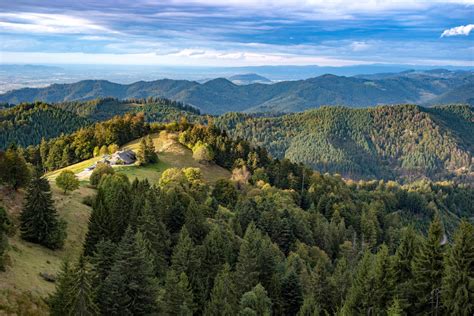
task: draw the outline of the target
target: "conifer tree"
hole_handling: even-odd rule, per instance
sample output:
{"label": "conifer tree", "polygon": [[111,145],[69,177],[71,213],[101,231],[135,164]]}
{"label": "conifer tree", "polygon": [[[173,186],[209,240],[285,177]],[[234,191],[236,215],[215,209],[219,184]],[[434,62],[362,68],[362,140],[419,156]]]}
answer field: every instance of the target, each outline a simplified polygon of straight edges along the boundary
{"label": "conifer tree", "polygon": [[26,196],[26,201],[20,216],[20,223],[21,237],[25,240],[45,246],[51,249],[62,248],[66,235],[65,226],[65,222],[59,220],[56,210],[54,206],[50,190],[49,182],[38,173],[36,173],[28,188]]}
{"label": "conifer tree", "polygon": [[93,287],[100,293],[100,288],[103,284],[111,269],[114,262],[114,256],[117,249],[117,245],[109,240],[102,240],[96,245],[96,249],[90,259],[92,266],[92,272],[93,276],[92,281]]}
{"label": "conifer tree", "polygon": [[216,277],[209,302],[208,302],[203,314],[206,316],[222,315],[223,316],[231,316],[235,315],[237,297],[236,299],[235,287],[232,281],[232,276],[230,270],[230,266],[227,264],[225,264],[222,270]]}
{"label": "conifer tree", "polygon": [[111,227],[112,223],[112,216],[108,210],[106,209],[105,202],[104,192],[99,189],[93,205],[92,211],[90,216],[88,225],[88,229],[84,243],[84,255],[92,255],[96,249],[96,244],[103,240],[111,240],[111,237],[113,228]]}
{"label": "conifer tree", "polygon": [[240,301],[240,310],[239,315],[247,315],[270,316],[271,314],[271,309],[272,303],[270,299],[267,295],[265,288],[259,283],[252,290],[248,292],[244,293]]}
{"label": "conifer tree", "polygon": [[390,257],[388,252],[388,248],[386,245],[382,245],[379,249],[375,259],[375,265],[373,270],[374,278],[374,288],[370,295],[372,295],[372,299],[373,313],[377,314],[381,314],[390,306],[386,305],[389,304],[392,296],[393,288],[394,277],[392,274]]}
{"label": "conifer tree", "polygon": [[157,289],[153,271],[153,265],[146,249],[144,238],[139,230],[135,235],[129,227],[117,247],[117,251],[114,257],[114,263],[99,293],[98,302],[101,313],[109,315],[140,315],[153,314],[157,309],[156,303]]}
{"label": "conifer tree", "polygon": [[465,220],[462,220],[454,236],[454,242],[448,253],[445,263],[445,272],[442,285],[442,301],[448,315],[464,315],[466,316],[474,314],[474,226]]}
{"label": "conifer tree", "polygon": [[297,315],[303,302],[303,296],[302,289],[298,275],[294,271],[290,270],[285,276],[282,281],[281,288],[281,293],[283,309],[285,315]]}
{"label": "conifer tree", "polygon": [[402,231],[401,241],[393,257],[392,264],[392,274],[394,277],[394,294],[398,299],[399,306],[408,312],[415,313],[413,309],[416,298],[412,286],[413,273],[412,269],[414,256],[418,249],[419,244],[417,235],[412,227],[409,227]]}
{"label": "conifer tree", "polygon": [[189,204],[185,214],[185,226],[191,237],[196,244],[201,244],[203,240],[207,234],[209,230],[209,228],[204,215],[202,211],[198,205],[195,201],[191,201]]}
{"label": "conifer tree", "polygon": [[79,259],[78,263],[73,272],[71,278],[72,279],[71,286],[69,293],[69,301],[67,305],[69,311],[68,315],[87,316],[99,315],[98,307],[94,301],[94,291],[91,284],[91,276],[89,271],[86,266],[86,262],[84,256],[81,255]]}
{"label": "conifer tree", "polygon": [[179,236],[179,239],[173,251],[173,254],[171,260],[171,268],[179,275],[184,271],[189,278],[192,285],[197,277],[200,265],[200,260],[198,252],[196,247],[194,243],[190,237],[187,230],[184,226]]}
{"label": "conifer tree", "polygon": [[156,215],[152,213],[151,203],[147,200],[142,211],[142,215],[138,219],[138,228],[143,234],[144,239],[148,241],[147,245],[148,251],[152,257],[155,274],[158,276],[165,276],[168,265],[168,260],[170,251],[170,235],[162,221],[156,219]]}
{"label": "conifer tree", "polygon": [[298,313],[298,316],[309,316],[320,315],[321,313],[320,309],[313,296],[309,296],[305,297],[302,305]]}
{"label": "conifer tree", "polygon": [[419,250],[415,255],[413,263],[413,274],[414,276],[413,285],[417,299],[416,308],[419,313],[428,313],[434,315],[441,315],[442,306],[441,301],[441,286],[443,271],[443,258],[444,254],[443,235],[443,231],[440,218],[437,215],[430,226],[427,238],[423,241]]}
{"label": "conifer tree", "polygon": [[170,315],[189,316],[193,315],[195,308],[193,292],[189,283],[186,273],[182,272],[178,276],[174,270],[169,270],[166,277],[165,290],[165,295],[164,308],[166,315]]}
{"label": "conifer tree", "polygon": [[250,290],[257,284],[259,279],[258,258],[258,253],[260,246],[261,239],[262,239],[260,231],[256,227],[253,221],[248,227],[246,231],[240,247],[238,259],[235,274],[235,282],[240,295]]}
{"label": "conifer tree", "polygon": [[342,310],[344,315],[357,315],[359,314],[364,315],[368,314],[372,304],[372,298],[370,294],[374,287],[374,280],[372,272],[373,262],[373,255],[367,250],[358,264],[353,283],[349,291]]}
{"label": "conifer tree", "polygon": [[72,270],[68,261],[64,261],[62,265],[61,270],[58,276],[56,283],[56,289],[54,293],[50,296],[48,302],[50,309],[50,314],[53,316],[61,316],[69,314],[69,308],[68,304],[71,300],[71,290],[74,281],[73,277]]}

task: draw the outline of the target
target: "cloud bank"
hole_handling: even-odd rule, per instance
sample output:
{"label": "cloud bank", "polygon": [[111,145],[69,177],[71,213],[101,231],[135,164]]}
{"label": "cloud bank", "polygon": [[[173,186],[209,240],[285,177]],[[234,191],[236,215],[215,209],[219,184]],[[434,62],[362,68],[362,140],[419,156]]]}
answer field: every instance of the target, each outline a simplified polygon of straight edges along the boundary
{"label": "cloud bank", "polygon": [[445,30],[444,31],[441,35],[441,37],[447,37],[465,35],[463,36],[468,36],[470,33],[474,28],[474,24],[467,24],[469,25],[465,25],[452,28]]}

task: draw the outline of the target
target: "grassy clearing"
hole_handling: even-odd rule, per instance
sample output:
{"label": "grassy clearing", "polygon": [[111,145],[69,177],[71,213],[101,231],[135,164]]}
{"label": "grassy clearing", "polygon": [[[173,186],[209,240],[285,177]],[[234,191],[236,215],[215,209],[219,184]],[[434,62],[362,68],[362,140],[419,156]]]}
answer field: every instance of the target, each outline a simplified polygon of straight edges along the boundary
{"label": "grassy clearing", "polygon": [[[230,177],[229,171],[214,164],[202,164],[196,161],[192,157],[192,151],[178,142],[178,135],[174,133],[162,132],[160,133],[151,135],[160,161],[156,164],[141,166],[134,165],[130,166],[115,166],[116,172],[127,175],[132,180],[135,178],[142,180],[146,178],[152,183],[157,183],[163,171],[172,167],[182,168],[191,167],[200,168],[206,182],[212,183],[220,179]],[[62,169],[51,172],[47,174],[48,180],[54,180],[62,170],[70,170],[77,174],[81,173],[83,170],[101,159],[100,157],[95,157],[67,167]],[[137,152],[139,147],[140,140],[135,140],[125,145],[120,149],[128,149]],[[81,178],[82,182],[87,184],[87,176],[86,179]]]}
{"label": "grassy clearing", "polygon": [[[65,219],[68,224],[67,231],[67,237],[65,245],[62,250],[53,251],[41,246],[23,241],[20,237],[18,229],[13,238],[9,238],[10,249],[8,253],[10,258],[10,264],[6,272],[0,272],[0,302],[2,298],[2,293],[9,293],[10,296],[12,292],[2,292],[2,290],[25,291],[29,291],[33,296],[45,297],[54,290],[54,284],[46,281],[40,277],[39,273],[44,272],[55,275],[59,270],[62,263],[65,259],[75,260],[79,254],[82,248],[82,244],[87,230],[87,225],[90,212],[90,208],[82,203],[82,199],[87,196],[94,194],[94,190],[83,185],[77,190],[65,196],[53,183],[52,185],[53,196],[58,213],[61,218]],[[22,200],[22,193],[13,193],[8,194],[16,196],[1,196],[0,203],[6,206],[12,218],[17,222]]]}

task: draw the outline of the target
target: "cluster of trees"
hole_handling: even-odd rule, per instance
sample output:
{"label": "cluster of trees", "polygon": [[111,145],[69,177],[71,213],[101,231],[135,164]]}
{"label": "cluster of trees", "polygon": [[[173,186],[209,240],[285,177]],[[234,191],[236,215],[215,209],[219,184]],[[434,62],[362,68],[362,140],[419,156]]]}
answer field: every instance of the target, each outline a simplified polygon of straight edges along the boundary
{"label": "cluster of trees", "polygon": [[158,162],[158,156],[155,150],[153,140],[150,135],[146,135],[148,136],[142,138],[140,141],[139,148],[137,154],[137,160],[139,165],[144,165]]}
{"label": "cluster of trees", "polygon": [[279,189],[261,180],[257,184],[238,186],[230,180],[220,180],[211,187],[203,181],[199,169],[167,169],[157,186],[152,186],[146,180],[130,182],[124,175],[106,174],[100,178],[84,246],[84,254],[73,266],[65,265],[50,304],[54,316],[72,313],[113,315],[117,314],[212,315],[320,315],[338,313],[342,315],[462,314],[470,315],[474,311],[472,303],[474,272],[474,227],[466,221],[458,222],[454,233],[443,228],[442,210],[433,210],[428,221],[433,220],[426,235],[417,227],[403,225],[401,213],[428,212],[405,200],[403,194],[411,191],[393,183],[371,182],[346,183],[336,176],[316,174],[308,178],[310,207],[300,208],[300,199],[294,190]]}
{"label": "cluster of trees", "polygon": [[[104,153],[108,153],[111,150],[115,150],[120,146],[130,141],[141,137],[148,134],[150,130],[149,124],[145,123],[143,115],[138,114],[134,115],[128,114],[121,117],[115,117],[111,120],[99,123],[80,129],[73,133],[49,140],[43,139],[39,146],[30,146],[23,150],[23,155],[28,161],[34,165],[40,166],[45,170],[52,170],[64,167],[93,157],[94,153],[97,154],[97,148],[103,148]],[[102,149],[99,149],[99,155]]]}
{"label": "cluster of trees", "polygon": [[27,163],[23,156],[21,151],[15,146],[11,146],[4,152],[0,151],[0,184],[4,183],[10,186],[15,190],[19,189],[21,187],[25,187],[28,183],[30,178],[31,172],[31,167]]}
{"label": "cluster of trees", "polygon": [[427,176],[433,179],[445,179],[454,177],[453,171],[464,168],[470,170],[474,142],[473,129],[473,115],[472,107],[459,105],[433,108],[425,108],[412,105],[400,105],[361,109],[353,109],[342,107],[324,107],[315,110],[274,117],[260,117],[237,113],[229,113],[215,119],[215,124],[226,130],[235,138],[243,138],[257,145],[267,148],[272,155],[279,158],[288,158],[294,161],[302,162],[322,172],[336,172],[352,178],[369,178],[400,179],[405,178],[410,181]]}

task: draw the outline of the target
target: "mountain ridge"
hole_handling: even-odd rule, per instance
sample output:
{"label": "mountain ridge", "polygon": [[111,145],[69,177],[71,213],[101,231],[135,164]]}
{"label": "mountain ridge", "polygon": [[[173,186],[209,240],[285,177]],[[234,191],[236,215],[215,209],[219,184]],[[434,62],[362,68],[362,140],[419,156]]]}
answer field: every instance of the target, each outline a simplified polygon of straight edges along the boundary
{"label": "mountain ridge", "polygon": [[195,106],[205,113],[218,114],[235,111],[258,112],[295,112],[327,105],[344,105],[352,107],[361,107],[402,103],[427,104],[444,94],[448,94],[449,103],[474,103],[468,91],[464,93],[448,93],[467,87],[474,83],[474,72],[439,70],[435,72],[404,72],[375,79],[368,79],[360,76],[348,77],[328,74],[304,80],[278,82],[271,84],[254,83],[246,85],[237,85],[224,78],[217,78],[201,83],[185,80],[162,79],[153,81],[140,81],[130,84],[119,84],[104,80],[85,80],[70,84],[54,84],[44,88],[25,88],[8,92],[0,95],[0,103],[15,103],[41,101],[50,103],[89,100],[101,97],[112,97],[120,99],[159,97],[171,99]]}

